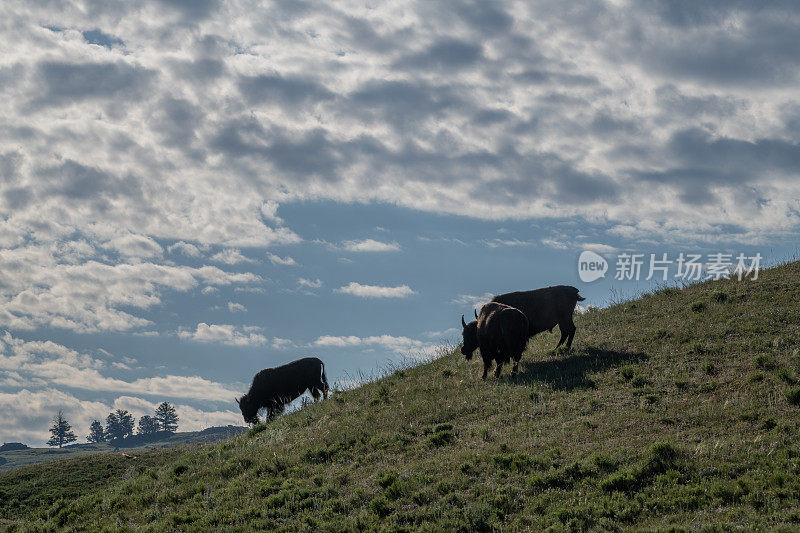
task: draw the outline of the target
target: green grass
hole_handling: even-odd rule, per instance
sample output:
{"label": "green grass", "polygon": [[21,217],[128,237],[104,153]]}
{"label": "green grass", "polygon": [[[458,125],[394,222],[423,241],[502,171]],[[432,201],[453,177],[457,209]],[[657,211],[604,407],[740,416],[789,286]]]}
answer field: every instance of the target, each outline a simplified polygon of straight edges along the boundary
{"label": "green grass", "polygon": [[480,364],[453,352],[419,367],[408,368],[257,427],[246,434],[221,443],[143,452],[134,459],[110,453],[17,469],[0,475],[0,530],[90,529],[163,531],[182,530],[376,531],[673,530],[796,530],[800,525],[800,389],[795,380],[800,368],[800,264],[794,263],[762,272],[758,282],[720,281],[661,291],[576,317],[578,331],[572,353],[553,354],[557,333],[535,337],[522,359],[520,376],[480,381]]}
{"label": "green grass", "polygon": [[212,442],[226,438],[239,432],[242,428],[230,426],[226,427],[215,427],[193,432],[179,432],[166,436],[157,435],[155,440],[142,443],[139,435],[122,441],[115,446],[107,442],[84,444],[73,444],[60,448],[37,448],[31,447],[20,450],[0,452],[0,471],[7,471],[20,467],[58,460],[69,459],[91,454],[119,451],[132,453],[151,448],[161,448],[208,442]]}

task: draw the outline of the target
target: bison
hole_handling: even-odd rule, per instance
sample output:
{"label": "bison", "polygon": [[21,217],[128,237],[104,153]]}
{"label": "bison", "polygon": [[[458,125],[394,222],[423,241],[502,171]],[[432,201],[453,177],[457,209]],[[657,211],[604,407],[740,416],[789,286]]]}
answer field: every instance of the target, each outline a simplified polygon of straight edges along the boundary
{"label": "bison", "polygon": [[327,399],[329,388],[325,372],[324,363],[316,357],[308,357],[274,368],[267,368],[260,371],[254,376],[251,386],[248,392],[236,400],[240,408],[245,422],[249,424],[254,424],[258,422],[258,411],[262,408],[266,408],[268,420],[283,411],[285,405],[302,395],[306,390],[310,391],[315,401],[319,400],[320,395]]}
{"label": "bison", "polygon": [[566,349],[570,349],[576,330],[573,320],[573,314],[577,302],[586,300],[578,294],[579,289],[571,286],[559,285],[528,291],[512,292],[495,296],[491,301],[514,307],[523,312],[528,320],[528,337],[532,337],[538,333],[546,330],[551,331],[558,324],[561,333],[561,337],[556,347],[560,347],[566,339]]}
{"label": "bison", "polygon": [[477,320],[467,324],[462,314],[463,340],[461,351],[467,360],[471,360],[474,350],[479,347],[484,364],[482,379],[485,379],[493,359],[497,365],[495,373],[496,378],[500,376],[503,364],[513,359],[514,363],[512,374],[516,374],[521,356],[527,344],[529,327],[528,320],[520,310],[501,303],[492,302],[483,306]]}

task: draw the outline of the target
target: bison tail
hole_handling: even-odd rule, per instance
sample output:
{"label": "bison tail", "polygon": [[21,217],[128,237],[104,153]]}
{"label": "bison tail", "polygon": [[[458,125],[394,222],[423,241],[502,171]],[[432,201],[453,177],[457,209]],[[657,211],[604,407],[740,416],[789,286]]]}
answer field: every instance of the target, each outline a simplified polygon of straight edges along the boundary
{"label": "bison tail", "polygon": [[325,366],[323,361],[322,366],[321,380],[327,391],[329,389],[329,385],[325,371]]}

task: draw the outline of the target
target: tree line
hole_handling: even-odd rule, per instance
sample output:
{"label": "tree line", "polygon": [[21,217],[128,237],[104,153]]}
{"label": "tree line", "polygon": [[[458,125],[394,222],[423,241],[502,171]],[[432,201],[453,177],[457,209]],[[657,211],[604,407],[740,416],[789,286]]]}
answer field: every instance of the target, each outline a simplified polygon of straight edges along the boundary
{"label": "tree line", "polygon": [[[126,438],[134,434],[135,420],[132,414],[126,410],[118,409],[109,413],[107,417],[105,426],[98,420],[93,420],[90,425],[87,440],[91,443],[96,443]],[[136,433],[142,435],[155,433],[162,431],[173,433],[177,431],[179,418],[173,405],[167,402],[162,402],[156,408],[153,416],[145,415],[139,418]],[[61,447],[65,444],[76,441],[77,437],[62,411],[60,409],[53,419],[53,425],[50,429],[51,437],[47,442],[48,445]]]}

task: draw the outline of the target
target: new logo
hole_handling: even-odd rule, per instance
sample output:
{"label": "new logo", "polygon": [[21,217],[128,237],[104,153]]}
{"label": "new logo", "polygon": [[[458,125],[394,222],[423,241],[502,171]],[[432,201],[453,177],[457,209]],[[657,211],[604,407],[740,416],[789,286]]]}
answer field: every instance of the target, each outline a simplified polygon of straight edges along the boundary
{"label": "new logo", "polygon": [[602,256],[590,250],[584,250],[580,255],[578,261],[578,273],[581,281],[587,283],[592,282],[600,278],[604,277],[608,269],[608,263]]}

